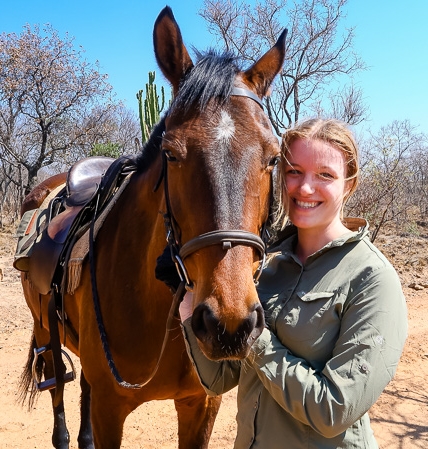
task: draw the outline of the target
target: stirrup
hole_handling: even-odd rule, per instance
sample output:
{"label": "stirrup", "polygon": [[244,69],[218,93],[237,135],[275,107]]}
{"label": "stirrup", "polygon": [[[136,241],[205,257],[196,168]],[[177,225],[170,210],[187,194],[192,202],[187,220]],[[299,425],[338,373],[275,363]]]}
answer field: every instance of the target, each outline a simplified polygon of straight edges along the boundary
{"label": "stirrup", "polygon": [[[40,382],[37,381],[36,370],[37,360],[40,355],[50,350],[51,350],[50,345],[47,345],[40,348],[34,348],[34,358],[32,366],[32,375],[34,383],[38,391],[44,391],[54,389],[56,386],[56,377],[53,377],[44,381]],[[70,366],[70,371],[65,373],[63,378],[65,384],[76,379],[76,373],[74,365],[70,357],[67,352],[61,349],[62,354],[64,355],[68,362]]]}

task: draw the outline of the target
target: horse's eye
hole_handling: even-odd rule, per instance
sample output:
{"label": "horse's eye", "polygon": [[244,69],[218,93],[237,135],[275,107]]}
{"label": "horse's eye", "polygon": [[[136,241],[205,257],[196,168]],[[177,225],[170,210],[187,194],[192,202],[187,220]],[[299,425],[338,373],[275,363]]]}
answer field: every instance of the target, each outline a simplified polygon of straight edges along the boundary
{"label": "horse's eye", "polygon": [[276,156],[270,160],[268,165],[270,166],[268,167],[273,167],[277,166],[280,160],[280,156]]}
{"label": "horse's eye", "polygon": [[171,162],[176,161],[177,161],[177,158],[176,158],[171,150],[164,149],[163,151],[165,155],[167,160]]}

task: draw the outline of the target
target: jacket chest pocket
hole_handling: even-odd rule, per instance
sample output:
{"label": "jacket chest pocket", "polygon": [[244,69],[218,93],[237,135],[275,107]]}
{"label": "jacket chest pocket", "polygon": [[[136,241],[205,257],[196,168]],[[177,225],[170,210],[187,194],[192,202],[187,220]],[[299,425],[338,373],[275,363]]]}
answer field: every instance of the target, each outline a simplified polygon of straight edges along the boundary
{"label": "jacket chest pocket", "polygon": [[276,328],[278,336],[287,347],[292,342],[308,342],[311,347],[313,347],[328,334],[333,335],[337,335],[340,325],[340,318],[337,312],[336,301],[338,294],[335,292],[310,292],[296,291],[278,315],[276,322]]}

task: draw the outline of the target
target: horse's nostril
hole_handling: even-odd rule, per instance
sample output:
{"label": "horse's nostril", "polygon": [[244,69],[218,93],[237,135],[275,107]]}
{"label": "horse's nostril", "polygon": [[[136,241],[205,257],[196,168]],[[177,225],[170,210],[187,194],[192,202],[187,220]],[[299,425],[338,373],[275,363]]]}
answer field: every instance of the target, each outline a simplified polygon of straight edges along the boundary
{"label": "horse's nostril", "polygon": [[250,333],[248,342],[250,346],[251,346],[261,333],[262,332],[264,327],[265,327],[265,322],[264,311],[261,305],[259,303],[255,308],[253,313],[255,316],[255,325]]}
{"label": "horse's nostril", "polygon": [[261,333],[264,327],[264,311],[260,304],[255,305],[253,311],[245,318],[237,329],[233,333],[229,333],[226,329],[225,323],[220,322],[207,304],[200,304],[195,309],[192,316],[192,328],[195,335],[213,359],[228,358],[240,358],[245,357],[248,352],[250,347],[255,340]]}
{"label": "horse's nostril", "polygon": [[265,325],[265,321],[264,310],[261,304],[257,304],[255,308],[256,318],[257,316],[256,321],[255,328],[262,329],[263,329]]}
{"label": "horse's nostril", "polygon": [[214,316],[213,312],[208,306],[204,304],[199,304],[195,309],[192,315],[192,319],[191,323],[193,331],[198,339],[203,342],[209,339],[211,334],[212,336],[218,332],[218,320]]}

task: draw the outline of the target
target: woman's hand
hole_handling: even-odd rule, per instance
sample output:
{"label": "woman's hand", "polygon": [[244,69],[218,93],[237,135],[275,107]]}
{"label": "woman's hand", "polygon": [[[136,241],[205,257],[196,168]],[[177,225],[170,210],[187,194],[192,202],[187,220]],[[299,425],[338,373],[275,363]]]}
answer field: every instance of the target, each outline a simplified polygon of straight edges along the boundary
{"label": "woman's hand", "polygon": [[188,291],[184,296],[183,300],[180,304],[179,307],[179,311],[181,322],[183,322],[188,318],[192,316],[193,310],[193,293]]}

